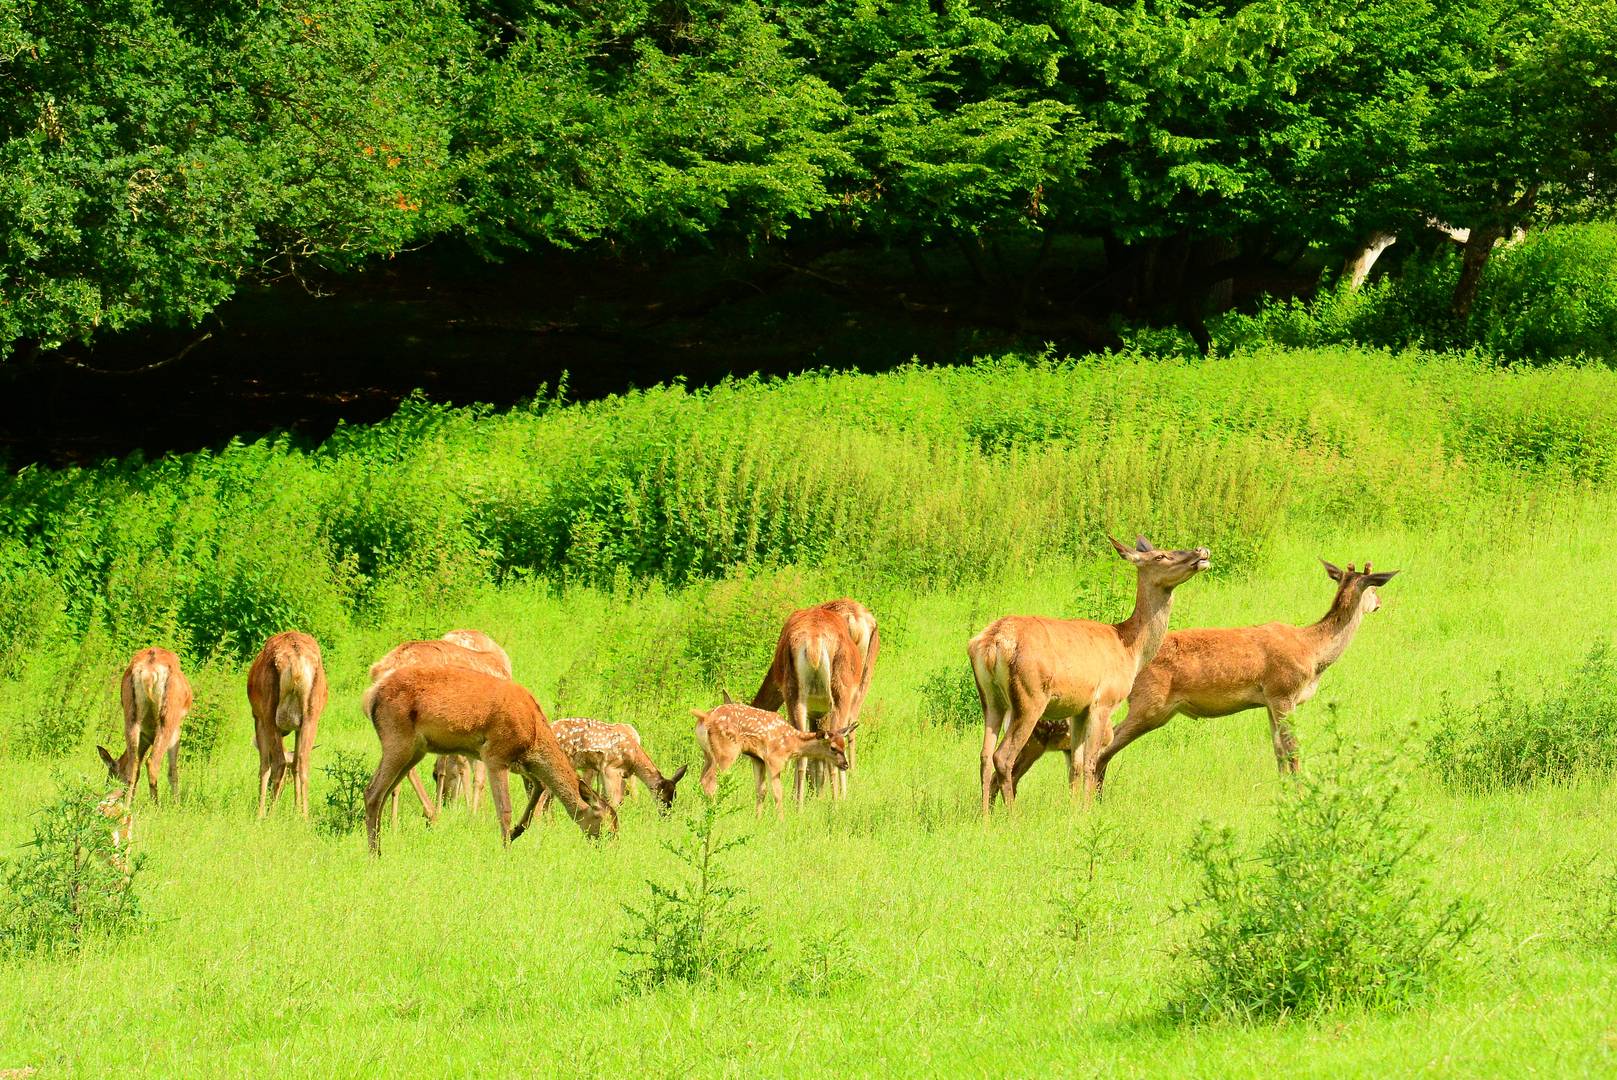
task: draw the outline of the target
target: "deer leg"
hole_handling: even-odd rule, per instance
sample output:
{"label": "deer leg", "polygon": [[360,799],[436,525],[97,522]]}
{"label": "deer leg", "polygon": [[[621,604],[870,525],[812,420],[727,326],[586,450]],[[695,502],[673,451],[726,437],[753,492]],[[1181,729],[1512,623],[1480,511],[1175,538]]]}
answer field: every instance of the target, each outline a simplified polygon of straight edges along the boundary
{"label": "deer leg", "polygon": [[[551,793],[548,783],[530,785],[528,793],[528,801],[525,807],[521,820],[511,835],[511,839],[515,839],[528,829],[541,797]],[[552,783],[557,781],[553,779]]]}
{"label": "deer leg", "polygon": [[471,763],[471,785],[470,814],[475,817],[479,808],[481,796],[488,783],[488,775],[487,766],[480,758]]}
{"label": "deer leg", "polygon": [[[754,758],[750,760],[753,768],[755,783],[755,816],[761,816],[765,805],[767,777],[766,767],[760,759]],[[781,798],[782,794],[777,787],[777,801]],[[779,783],[777,774],[777,785]]]}
{"label": "deer leg", "polygon": [[159,769],[158,764],[161,753],[155,747],[148,745],[148,752],[143,752],[146,771],[151,795],[154,806],[158,801],[158,775]]}
{"label": "deer leg", "polygon": [[498,765],[489,768],[489,787],[496,814],[497,824],[503,846],[511,841],[511,805],[508,769]]}
{"label": "deer leg", "polygon": [[773,792],[777,813],[778,820],[784,822],[785,818],[784,809],[784,795],[781,769],[770,770],[769,781]]}
{"label": "deer leg", "polygon": [[294,741],[294,792],[298,813],[306,820],[309,816],[309,781],[312,764],[312,752],[317,736],[317,719],[305,718],[298,728]]}
{"label": "deer leg", "polygon": [[[807,732],[811,730],[806,697],[797,686],[788,686],[787,709],[790,722],[799,732]],[[796,776],[795,784],[796,798],[799,806],[803,806],[808,763],[801,757],[796,760],[794,769]]]}
{"label": "deer leg", "polygon": [[1095,759],[1088,751],[1087,737],[1091,727],[1090,721],[1094,711],[1092,706],[1072,716],[1068,722],[1068,749],[1064,753],[1068,768],[1069,794],[1075,797],[1082,792],[1086,766]]}
{"label": "deer leg", "polygon": [[624,801],[626,778],[624,772],[617,768],[607,768],[602,775],[605,798],[615,811]]}
{"label": "deer leg", "polygon": [[[1083,747],[1084,803],[1088,806],[1099,793],[1099,783],[1095,774],[1095,767],[1101,754],[1113,739],[1113,728],[1111,722],[1111,715],[1115,708],[1115,703],[1099,702],[1091,706]],[[1076,731],[1074,731],[1074,746],[1077,746]]]}
{"label": "deer leg", "polygon": [[1109,744],[1100,751],[1093,769],[1095,789],[1098,796],[1103,790],[1106,770],[1111,760],[1125,747],[1138,738],[1162,726],[1177,712],[1174,708],[1162,709],[1158,703],[1148,701],[1138,702],[1130,700],[1128,714],[1122,724],[1118,725]]}
{"label": "deer leg", "polygon": [[996,702],[991,693],[979,688],[984,710],[984,734],[981,756],[982,814],[985,819],[990,816],[993,798],[998,790],[998,776],[993,760],[1005,717],[1005,709]]}
{"label": "deer leg", "polygon": [[171,796],[177,804],[180,799],[181,790],[179,761],[180,755],[180,747],[179,734],[177,731],[169,743],[166,755],[169,787]]}
{"label": "deer leg", "polygon": [[1299,769],[1298,745],[1288,721],[1292,709],[1288,703],[1275,702],[1268,706],[1273,746],[1278,769],[1283,774],[1288,772],[1295,774]]}
{"label": "deer leg", "polygon": [[412,750],[408,749],[392,751],[385,747],[376,772],[366,788],[364,798],[368,842],[372,854],[380,856],[379,832],[382,807],[389,794],[395,790],[401,776],[410,767]]}
{"label": "deer leg", "polygon": [[1015,796],[1014,768],[1018,756],[1048,704],[1048,696],[1040,694],[1030,694],[1018,687],[1013,679],[1010,689],[1011,706],[1006,715],[1006,731],[993,755],[993,763],[998,779],[999,788],[1008,808],[1014,806]]}
{"label": "deer leg", "polygon": [[270,804],[271,781],[274,775],[276,762],[285,759],[278,743],[273,746],[269,745],[269,734],[260,729],[254,733],[260,760],[259,772],[260,778],[260,803],[258,816],[261,820],[266,817]]}
{"label": "deer leg", "polygon": [[[438,808],[426,791],[424,785],[420,779],[413,762],[407,776],[421,803],[424,814],[429,824],[434,823],[438,816]],[[417,763],[425,752],[417,757]]]}

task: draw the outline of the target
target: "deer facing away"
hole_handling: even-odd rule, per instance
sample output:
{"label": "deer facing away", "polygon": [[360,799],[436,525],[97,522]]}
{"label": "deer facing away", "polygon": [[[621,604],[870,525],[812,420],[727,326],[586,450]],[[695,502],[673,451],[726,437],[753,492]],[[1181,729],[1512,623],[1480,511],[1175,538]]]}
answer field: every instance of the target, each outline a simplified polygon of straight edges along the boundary
{"label": "deer facing away", "polygon": [[1015,804],[1015,762],[1039,720],[1068,718],[1086,749],[1084,770],[1073,764],[1068,778],[1075,791],[1082,778],[1086,797],[1098,787],[1093,768],[1096,753],[1112,739],[1111,713],[1128,694],[1136,675],[1155,655],[1167,630],[1174,589],[1210,565],[1207,548],[1159,552],[1142,536],[1132,550],[1112,538],[1112,545],[1137,571],[1135,608],[1126,621],[1113,625],[1078,619],[1008,616],[993,622],[969,642],[968,652],[984,713],[985,730],[981,758],[982,812],[989,815],[995,793],[1002,794],[1008,806]]}
{"label": "deer facing away", "polygon": [[[502,843],[518,837],[529,825],[542,789],[551,793],[587,835],[598,836],[603,825],[616,832],[615,810],[582,782],[557,742],[542,711],[530,693],[514,682],[463,667],[402,667],[365,692],[363,706],[381,741],[382,759],[365,792],[366,825],[371,851],[380,854],[379,821],[383,801],[426,753],[477,755],[487,768]],[[526,808],[516,828],[512,828],[508,778],[512,770],[534,782]]]}
{"label": "deer facing away", "polygon": [[[853,731],[869,687],[879,646],[879,634],[875,617],[861,604],[847,597],[793,612],[784,623],[771,666],[752,702],[752,707],[772,712],[785,705],[789,721],[800,731]],[[834,795],[846,796],[847,770],[834,771],[822,761],[815,764],[831,777]],[[803,801],[808,758],[800,758],[794,787],[799,804]],[[848,739],[849,769],[856,758],[854,740]]]}
{"label": "deer facing away", "polygon": [[848,769],[847,738],[853,726],[825,731],[801,731],[784,721],[779,714],[728,701],[709,711],[692,710],[697,719],[695,733],[704,755],[704,766],[699,783],[710,797],[716,792],[719,774],[730,769],[741,755],[750,758],[755,773],[756,811],[763,812],[766,782],[772,789],[779,817],[784,817],[781,771],[790,760],[807,758],[823,761],[839,770]]}
{"label": "deer facing away", "polygon": [[[1377,588],[1386,584],[1398,571],[1372,573],[1369,563],[1359,572],[1350,563],[1345,571],[1325,561],[1326,574],[1339,584],[1328,611],[1320,620],[1307,626],[1273,623],[1237,628],[1191,629],[1169,632],[1155,659],[1140,673],[1130,694],[1128,715],[1094,765],[1100,784],[1111,759],[1135,739],[1166,724],[1174,715],[1215,718],[1261,707],[1268,711],[1277,766],[1282,772],[1298,770],[1297,744],[1287,719],[1294,710],[1315,695],[1322,674],[1343,655],[1358,631],[1362,618],[1380,608]],[[1018,778],[1045,752],[1058,749],[1071,755],[1073,747],[1064,723],[1041,724],[1017,761]]]}
{"label": "deer facing away", "polygon": [[[307,818],[310,760],[321,714],[327,702],[328,691],[320,647],[313,637],[295,630],[271,636],[251,665],[246,692],[254,719],[259,762],[260,794],[259,817],[264,818],[279,796],[288,764],[293,768],[295,805],[300,814]],[[294,750],[290,757],[285,750],[284,738],[295,733]]]}
{"label": "deer facing away", "polygon": [[[665,777],[644,750],[637,729],[626,723],[612,724],[586,718],[561,718],[552,723],[552,732],[586,784],[598,784],[602,794],[615,810],[625,798],[627,777],[637,777],[665,809],[673,805],[677,785],[688,770],[683,765],[670,776]],[[541,809],[548,807],[549,797],[541,797]]]}
{"label": "deer facing away", "polygon": [[147,648],[134,654],[121,679],[120,695],[125,721],[126,749],[115,759],[106,748],[98,745],[97,750],[108,771],[109,777],[124,786],[129,802],[133,803],[136,778],[142,759],[146,764],[150,793],[154,803],[158,799],[157,761],[167,755],[170,795],[179,795],[179,744],[182,723],[193,702],[192,688],[182,672],[178,656],[163,648]]}

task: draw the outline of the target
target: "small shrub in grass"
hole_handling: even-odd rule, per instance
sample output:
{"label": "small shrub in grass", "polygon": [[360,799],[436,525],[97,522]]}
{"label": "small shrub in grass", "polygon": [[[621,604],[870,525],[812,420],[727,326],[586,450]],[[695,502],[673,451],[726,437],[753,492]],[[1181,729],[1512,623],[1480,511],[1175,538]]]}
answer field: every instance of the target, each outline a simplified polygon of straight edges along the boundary
{"label": "small shrub in grass", "polygon": [[116,662],[98,625],[92,625],[85,637],[65,658],[55,673],[49,690],[36,709],[25,717],[17,732],[17,745],[22,755],[43,758],[61,757],[79,748],[86,728],[99,716],[118,716],[117,741],[122,739],[121,714],[116,695],[116,683],[109,685],[108,672],[116,669]]}
{"label": "small shrub in grass", "polygon": [[983,713],[980,699],[970,665],[963,656],[959,663],[947,664],[933,670],[923,681],[920,688],[920,696],[924,718],[933,723],[956,730],[967,730],[982,723]]}
{"label": "small shrub in grass", "polygon": [[797,961],[785,978],[784,985],[788,991],[805,997],[827,997],[860,981],[870,972],[838,932],[815,931],[803,943]]}
{"label": "small shrub in grass", "polygon": [[1427,759],[1445,783],[1472,792],[1568,781],[1584,773],[1606,774],[1617,768],[1617,658],[1605,644],[1599,644],[1566,677],[1524,690],[1500,672],[1490,693],[1480,704],[1468,708],[1446,698],[1427,746]]}
{"label": "small shrub in grass", "polygon": [[703,798],[697,811],[685,818],[686,835],[677,843],[663,844],[683,868],[680,880],[668,884],[648,880],[649,898],[643,906],[624,905],[632,926],[615,950],[625,958],[622,980],[632,992],[651,992],[671,982],[694,984],[739,974],[760,963],[766,952],[755,909],[741,888],[733,884],[724,863],[727,856],[745,844],[745,837],[720,838],[720,824],[736,813],[733,774],[725,775],[714,798]]}
{"label": "small shrub in grass", "polygon": [[140,856],[132,856],[114,842],[115,821],[103,812],[101,794],[86,782],[64,783],[57,799],[37,812],[32,840],[0,867],[0,953],[76,952],[93,937],[111,934],[133,925],[140,915],[134,885],[141,867]]}
{"label": "small shrub in grass", "polygon": [[1558,867],[1550,876],[1550,883],[1558,900],[1558,923],[1562,938],[1574,946],[1617,958],[1617,863],[1588,862],[1581,865],[1570,863]]}
{"label": "small shrub in grass", "polygon": [[355,831],[364,823],[364,793],[374,770],[360,754],[343,750],[333,752],[321,770],[333,783],[326,794],[325,801],[316,814],[315,828],[320,834],[331,837],[343,837]]}
{"label": "small shrub in grass", "polygon": [[1182,1018],[1255,1020],[1310,1014],[1341,1006],[1397,1006],[1423,993],[1460,952],[1480,919],[1463,900],[1439,900],[1421,874],[1425,861],[1417,851],[1425,830],[1412,822],[1401,783],[1391,774],[1391,759],[1367,755],[1334,735],[1278,800],[1273,833],[1252,851],[1238,841],[1232,830],[1203,824],[1188,854],[1201,874],[1200,892],[1177,912],[1195,923],[1193,934],[1174,951],[1186,975],[1173,1011]]}

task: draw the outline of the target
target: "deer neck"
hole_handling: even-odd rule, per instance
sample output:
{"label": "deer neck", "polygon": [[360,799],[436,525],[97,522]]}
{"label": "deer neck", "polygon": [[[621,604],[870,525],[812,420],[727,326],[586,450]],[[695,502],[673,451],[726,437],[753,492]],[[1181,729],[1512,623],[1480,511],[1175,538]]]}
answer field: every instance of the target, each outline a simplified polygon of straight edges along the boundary
{"label": "deer neck", "polygon": [[1358,599],[1349,604],[1340,592],[1326,615],[1310,627],[1314,650],[1314,666],[1316,673],[1321,672],[1336,662],[1344,653],[1358,630],[1364,615],[1362,604]]}
{"label": "deer neck", "polygon": [[664,781],[664,777],[643,749],[637,746],[628,750],[624,756],[624,764],[630,772],[649,789],[656,791]]}
{"label": "deer neck", "polygon": [[1148,664],[1158,651],[1167,632],[1172,606],[1172,590],[1150,583],[1141,578],[1136,582],[1136,599],[1134,609],[1127,620],[1116,625],[1117,633],[1124,647],[1135,660],[1136,674]]}

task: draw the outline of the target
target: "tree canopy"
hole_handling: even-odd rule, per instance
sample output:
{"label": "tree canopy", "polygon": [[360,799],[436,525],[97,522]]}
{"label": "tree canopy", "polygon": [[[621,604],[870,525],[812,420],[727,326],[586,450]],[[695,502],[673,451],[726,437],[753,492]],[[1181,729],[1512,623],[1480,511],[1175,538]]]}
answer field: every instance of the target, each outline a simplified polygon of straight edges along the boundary
{"label": "tree canopy", "polygon": [[1467,273],[1485,261],[1494,239],[1533,220],[1605,213],[1617,188],[1617,0],[1253,0],[777,0],[410,0],[0,0],[0,347],[86,339],[102,328],[194,324],[245,281],[352,268],[440,237],[457,237],[493,259],[534,247],[670,250],[719,244],[774,245],[806,230],[822,242],[957,243],[999,233],[1093,237],[1127,265],[1176,260],[1175,283],[1215,279],[1235,264],[1305,249],[1342,253],[1377,231],[1468,228]]}

